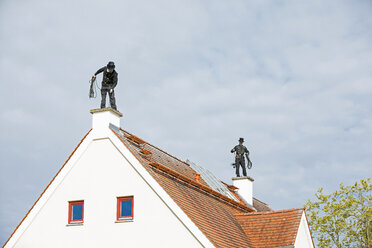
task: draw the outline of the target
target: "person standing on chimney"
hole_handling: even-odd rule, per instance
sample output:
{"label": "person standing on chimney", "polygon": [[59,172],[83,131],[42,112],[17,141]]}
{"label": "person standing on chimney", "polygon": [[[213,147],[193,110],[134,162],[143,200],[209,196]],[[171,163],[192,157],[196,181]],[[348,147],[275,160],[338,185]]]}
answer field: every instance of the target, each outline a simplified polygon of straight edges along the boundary
{"label": "person standing on chimney", "polygon": [[249,152],[247,148],[243,145],[244,141],[244,138],[240,138],[239,140],[239,144],[234,147],[231,151],[231,153],[236,153],[235,157],[235,161],[236,175],[238,177],[240,177],[240,171],[239,167],[241,166],[242,167],[243,175],[246,176],[247,176],[245,165],[245,160],[244,155],[246,156],[248,163],[248,168],[250,169],[252,165],[252,164],[249,158]]}
{"label": "person standing on chimney", "polygon": [[105,108],[106,104],[106,97],[108,93],[109,95],[111,108],[117,110],[115,97],[114,90],[118,82],[118,74],[115,70],[115,66],[114,62],[110,61],[107,65],[101,68],[93,75],[92,79],[95,79],[97,74],[103,72],[103,77],[102,81],[101,94],[102,98],[101,103],[101,108]]}

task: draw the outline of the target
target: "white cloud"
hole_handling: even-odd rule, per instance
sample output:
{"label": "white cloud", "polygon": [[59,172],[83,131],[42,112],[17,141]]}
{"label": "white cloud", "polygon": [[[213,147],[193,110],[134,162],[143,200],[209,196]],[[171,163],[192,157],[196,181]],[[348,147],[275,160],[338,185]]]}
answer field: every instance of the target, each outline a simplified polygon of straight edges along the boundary
{"label": "white cloud", "polygon": [[[39,1],[2,1],[0,11],[0,80],[2,89],[0,95],[2,105],[0,129],[8,131],[1,137],[2,159],[1,174],[8,175],[1,180],[0,199],[14,199],[32,202],[41,191],[29,193],[32,189],[42,189],[90,126],[89,109],[98,106],[100,99],[91,100],[87,98],[89,77],[110,59],[116,62],[119,73],[119,84],[116,92],[119,108],[124,114],[122,127],[184,159],[188,158],[208,168],[224,180],[229,181],[234,172],[230,167],[233,158],[229,151],[241,135],[246,138],[254,164],[251,174],[255,179],[255,194],[278,209],[301,206],[321,186],[332,191],[340,182],[349,183],[370,174],[372,123],[372,83],[372,30],[371,5],[368,1],[355,3],[344,1],[333,2],[315,1],[304,2],[282,1],[233,2],[165,1],[120,2],[116,1],[67,1],[61,2]],[[2,204],[0,213],[1,240],[5,240],[26,210]],[[17,177],[19,169],[25,171],[29,177]],[[11,219],[1,217],[10,212],[15,217]],[[31,187],[27,192],[22,188],[23,182]],[[26,147],[29,153],[21,153]]]}

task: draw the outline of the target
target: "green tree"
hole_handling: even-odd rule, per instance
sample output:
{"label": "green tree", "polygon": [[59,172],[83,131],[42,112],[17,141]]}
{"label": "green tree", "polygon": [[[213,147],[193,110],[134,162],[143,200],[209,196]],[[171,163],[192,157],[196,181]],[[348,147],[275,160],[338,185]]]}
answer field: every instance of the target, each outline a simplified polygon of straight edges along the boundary
{"label": "green tree", "polygon": [[306,204],[307,214],[309,219],[309,223],[313,236],[318,242],[317,247],[335,247],[342,248],[347,247],[372,248],[372,197],[371,193],[372,191],[371,178],[357,182],[353,185],[348,186],[340,185],[338,190],[328,195],[323,193],[323,188],[320,188],[315,195],[317,199],[313,202],[309,200]]}

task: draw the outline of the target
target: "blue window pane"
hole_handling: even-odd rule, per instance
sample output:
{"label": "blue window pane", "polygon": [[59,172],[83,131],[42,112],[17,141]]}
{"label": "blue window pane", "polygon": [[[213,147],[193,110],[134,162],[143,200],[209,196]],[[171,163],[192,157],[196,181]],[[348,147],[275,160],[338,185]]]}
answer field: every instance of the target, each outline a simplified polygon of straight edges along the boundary
{"label": "blue window pane", "polygon": [[83,216],[83,206],[82,204],[80,205],[73,205],[72,208],[72,220],[82,220]]}
{"label": "blue window pane", "polygon": [[132,200],[124,200],[126,201],[121,201],[121,215],[120,215],[121,217],[132,216]]}

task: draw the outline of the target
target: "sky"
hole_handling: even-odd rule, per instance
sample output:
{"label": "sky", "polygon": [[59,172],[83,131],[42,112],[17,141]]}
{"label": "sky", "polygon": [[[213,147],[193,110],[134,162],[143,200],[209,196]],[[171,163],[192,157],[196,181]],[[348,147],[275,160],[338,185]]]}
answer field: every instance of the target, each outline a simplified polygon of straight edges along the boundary
{"label": "sky", "polygon": [[162,1],[94,1],[0,0],[0,131],[0,244],[4,243],[82,138],[91,129],[91,109],[99,107],[100,97],[89,99],[89,80],[95,71],[113,60],[119,75],[119,82],[115,92],[119,111],[124,115],[121,120],[121,127],[183,160],[188,159],[208,169],[229,184],[234,173],[231,165],[234,159],[230,151],[240,137],[244,137],[253,163],[248,175],[254,178],[254,196],[267,203],[275,210],[302,207],[321,186],[327,193],[335,190],[340,183],[349,184],[372,176],[372,1],[354,1],[238,1]]}

